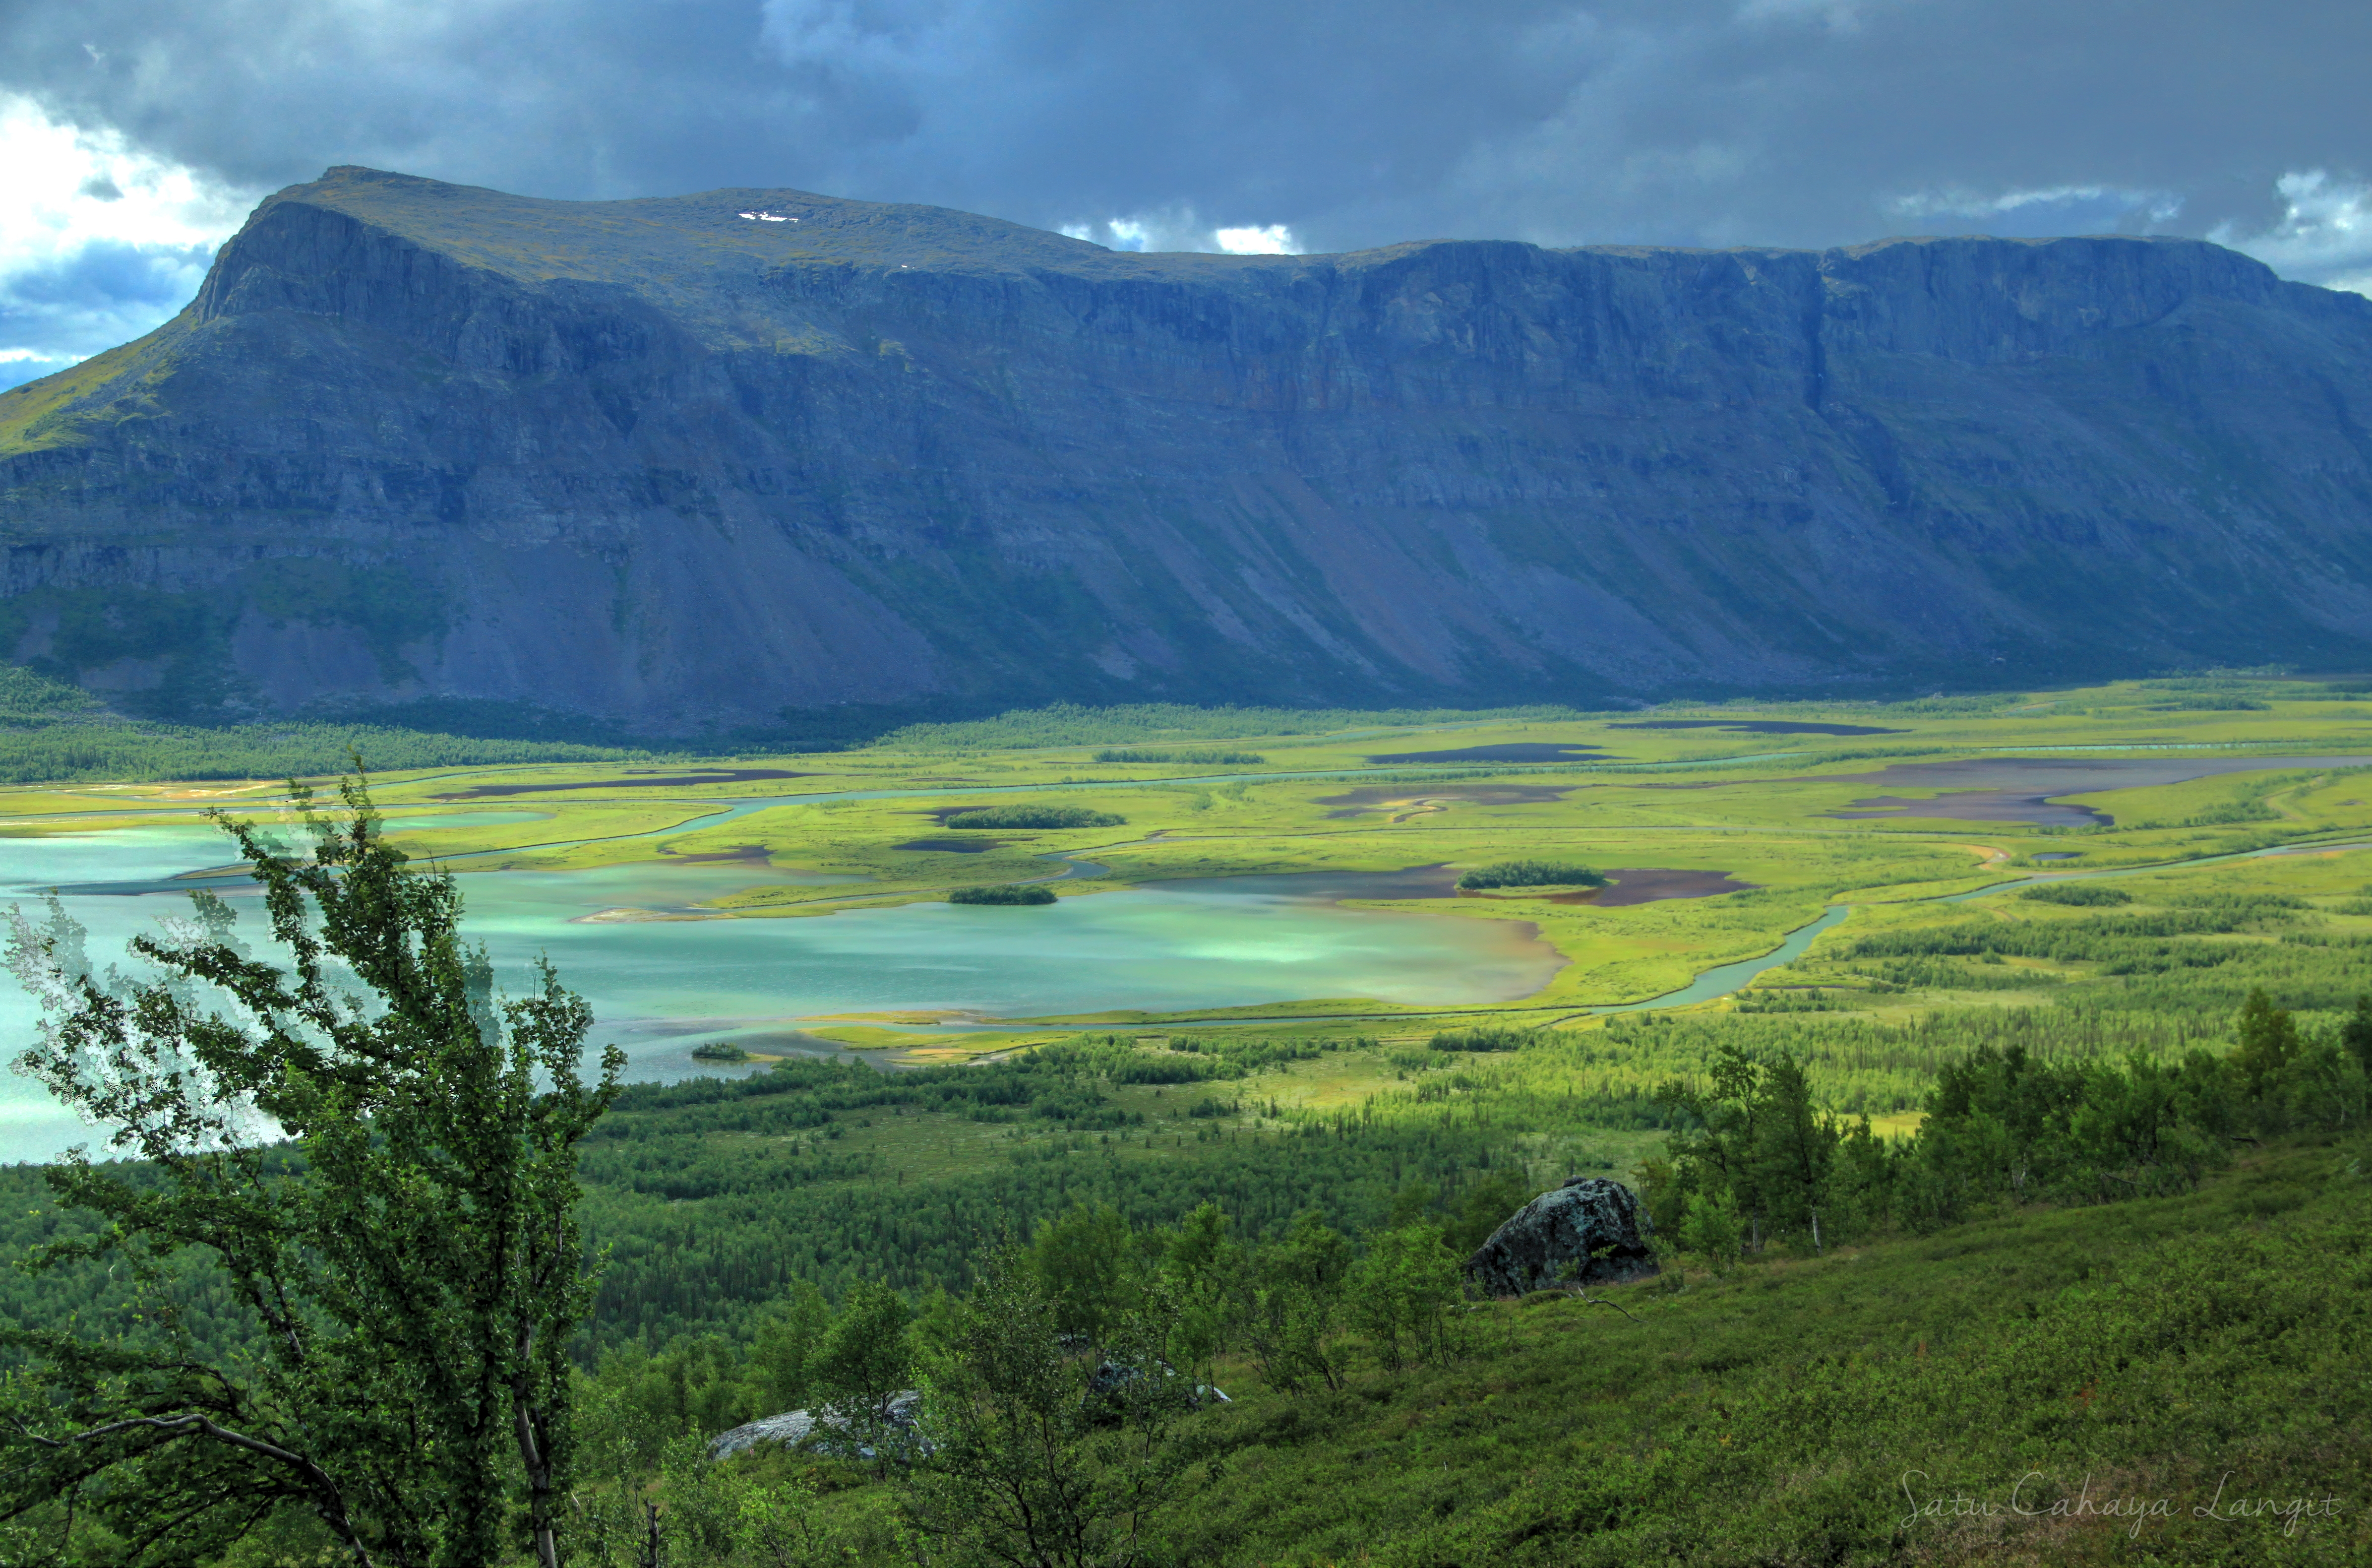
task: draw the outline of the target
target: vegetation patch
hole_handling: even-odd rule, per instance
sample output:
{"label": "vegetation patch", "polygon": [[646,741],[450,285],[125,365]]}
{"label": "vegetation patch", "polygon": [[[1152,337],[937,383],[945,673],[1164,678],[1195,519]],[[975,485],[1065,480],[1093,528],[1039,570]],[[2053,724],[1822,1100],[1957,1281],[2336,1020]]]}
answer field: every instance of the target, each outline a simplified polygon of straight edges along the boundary
{"label": "vegetation patch", "polygon": [[1594,888],[1605,886],[1607,877],[1587,865],[1535,860],[1515,860],[1474,867],[1460,876],[1456,886],[1464,890],[1549,886]]}
{"label": "vegetation patch", "polygon": [[1015,906],[1053,904],[1057,900],[1053,889],[1041,884],[999,885],[957,889],[949,894],[948,901],[954,904]]}
{"label": "vegetation patch", "polygon": [[2079,907],[2099,907],[2124,905],[2134,902],[2133,894],[2122,889],[2091,883],[2070,883],[2032,887],[2020,891],[2017,897],[2023,900]]}
{"label": "vegetation patch", "polygon": [[1046,804],[1017,803],[956,812],[946,819],[944,826],[954,830],[1050,830],[1117,827],[1125,824],[1124,817],[1078,807]]}

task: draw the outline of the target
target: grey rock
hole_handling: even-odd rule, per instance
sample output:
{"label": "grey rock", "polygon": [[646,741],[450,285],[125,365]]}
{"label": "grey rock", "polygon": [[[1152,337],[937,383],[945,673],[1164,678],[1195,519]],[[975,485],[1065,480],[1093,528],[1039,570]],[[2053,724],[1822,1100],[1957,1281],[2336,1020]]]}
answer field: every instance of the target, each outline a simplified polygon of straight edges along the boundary
{"label": "grey rock", "polygon": [[[764,1443],[796,1444],[811,1441],[827,1452],[837,1452],[837,1446],[844,1446],[852,1456],[873,1458],[873,1447],[841,1437],[849,1429],[848,1421],[828,1406],[819,1411],[793,1411],[733,1428],[711,1440],[707,1450],[713,1460],[728,1458]],[[901,1434],[913,1434],[919,1414],[920,1396],[916,1390],[903,1390],[891,1397],[888,1412],[892,1424]]]}
{"label": "grey rock", "polygon": [[676,730],[843,703],[1563,700],[1984,678],[2004,684],[2205,663],[2372,666],[2372,300],[2293,283],[2209,243],[2154,238],[1901,239],[1822,252],[1419,242],[1337,256],[1135,255],[950,210],[752,190],[620,202],[548,202],[349,167],[273,195],[223,249],[193,305],[145,339],[0,396],[0,649],[134,702],[262,705],[443,698],[527,702]]}
{"label": "grey rock", "polygon": [[1565,1265],[1577,1260],[1583,1265],[1575,1283],[1587,1284],[1618,1283],[1658,1272],[1647,1238],[1654,1228],[1634,1193],[1623,1185],[1604,1178],[1574,1178],[1561,1187],[1535,1197],[1498,1227],[1464,1265],[1467,1273],[1489,1296],[1515,1295],[1560,1284]]}
{"label": "grey rock", "polygon": [[811,1436],[818,1423],[815,1414],[800,1409],[762,1419],[732,1429],[714,1438],[707,1446],[711,1458],[725,1458],[750,1449],[762,1443],[798,1444]]}
{"label": "grey rock", "polygon": [[[1138,1366],[1109,1358],[1101,1358],[1087,1376],[1087,1391],[1090,1400],[1109,1400],[1133,1390],[1144,1375]],[[1191,1409],[1212,1404],[1232,1403],[1233,1400],[1215,1385],[1193,1384],[1183,1398]],[[1180,1374],[1165,1360],[1157,1365],[1162,1384],[1174,1384]]]}

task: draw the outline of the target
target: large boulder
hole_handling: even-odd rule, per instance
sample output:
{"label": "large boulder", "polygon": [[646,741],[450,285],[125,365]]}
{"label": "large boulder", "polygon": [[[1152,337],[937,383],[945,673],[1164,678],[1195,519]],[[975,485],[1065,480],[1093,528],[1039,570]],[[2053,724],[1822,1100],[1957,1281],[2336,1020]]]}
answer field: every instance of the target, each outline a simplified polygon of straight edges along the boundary
{"label": "large boulder", "polygon": [[1658,1272],[1648,1240],[1654,1227],[1632,1191],[1605,1178],[1574,1178],[1561,1187],[1535,1197],[1498,1227],[1463,1266],[1467,1274],[1490,1296],[1514,1295],[1566,1283],[1564,1272],[1568,1263],[1580,1263],[1574,1283],[1610,1283],[1638,1278]]}
{"label": "large boulder", "polygon": [[[708,1452],[711,1458],[724,1459],[764,1443],[799,1444],[812,1440],[818,1450],[845,1457],[875,1458],[873,1448],[846,1435],[851,1423],[828,1406],[817,1411],[795,1411],[762,1419],[727,1431],[709,1441]],[[895,1434],[911,1443],[921,1398],[916,1390],[903,1390],[892,1396],[886,1411]]]}

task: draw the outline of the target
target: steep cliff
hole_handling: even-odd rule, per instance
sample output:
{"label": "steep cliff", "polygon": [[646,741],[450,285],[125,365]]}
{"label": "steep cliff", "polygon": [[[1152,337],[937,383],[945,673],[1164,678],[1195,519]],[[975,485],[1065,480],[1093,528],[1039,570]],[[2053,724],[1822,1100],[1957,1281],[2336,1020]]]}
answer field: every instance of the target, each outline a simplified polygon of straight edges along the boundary
{"label": "steep cliff", "polygon": [[2372,301],[2282,282],[2252,261],[2200,242],[2136,238],[1900,240],[1817,254],[1423,242],[1335,257],[1134,256],[959,212],[750,190],[609,203],[548,202],[342,168],[263,203],[180,317],[139,342],[0,397],[0,647],[156,708],[448,695],[529,702],[669,728],[762,719],[789,706],[952,699],[1477,701],[2067,675],[2275,658],[2328,666],[2372,661]]}

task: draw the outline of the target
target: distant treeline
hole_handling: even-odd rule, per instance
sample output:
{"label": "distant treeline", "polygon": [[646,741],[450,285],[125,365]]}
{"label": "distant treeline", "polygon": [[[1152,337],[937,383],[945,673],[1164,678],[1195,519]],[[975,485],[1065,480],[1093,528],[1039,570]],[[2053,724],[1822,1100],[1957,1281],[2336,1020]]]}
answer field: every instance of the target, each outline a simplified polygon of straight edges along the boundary
{"label": "distant treeline", "polygon": [[323,776],[350,768],[350,749],[359,750],[369,768],[379,772],[464,765],[668,759],[680,754],[669,747],[636,744],[587,744],[576,739],[456,733],[422,726],[409,710],[363,720],[253,723],[219,727],[121,717],[81,689],[22,666],[0,664],[0,783],[256,779]]}
{"label": "distant treeline", "polygon": [[1267,759],[1262,754],[1248,751],[1211,749],[1189,749],[1171,750],[1134,749],[1104,749],[1095,752],[1094,761],[1100,763],[1132,763],[1222,765],[1251,765],[1264,763]]}
{"label": "distant treeline", "polygon": [[1256,736],[1321,735],[1342,730],[1459,722],[1512,722],[1567,720],[1588,716],[1580,710],[1548,704],[1483,710],[1434,709],[1357,710],[1223,706],[1207,708],[1160,703],[1099,708],[1058,703],[1042,708],[1017,710],[986,719],[911,725],[888,733],[869,744],[876,748],[924,751],[970,750],[1231,738]]}
{"label": "distant treeline", "polygon": [[358,725],[271,724],[210,728],[124,721],[52,724],[27,729],[0,726],[0,782],[17,784],[97,780],[134,782],[274,779],[331,775],[351,768],[350,747],[375,773],[457,766],[670,759],[670,754],[545,741],[487,739]]}

